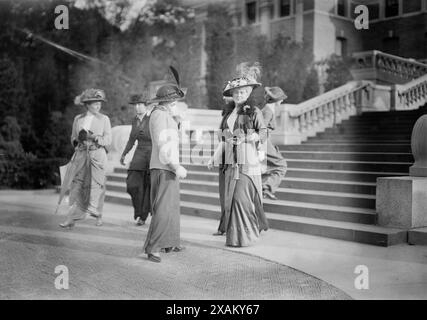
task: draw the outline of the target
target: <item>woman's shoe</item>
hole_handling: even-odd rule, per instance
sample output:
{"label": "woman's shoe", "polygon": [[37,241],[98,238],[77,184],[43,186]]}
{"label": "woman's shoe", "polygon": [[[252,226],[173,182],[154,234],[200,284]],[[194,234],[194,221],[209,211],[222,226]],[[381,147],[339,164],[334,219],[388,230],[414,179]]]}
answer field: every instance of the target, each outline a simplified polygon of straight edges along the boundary
{"label": "woman's shoe", "polygon": [[142,220],[139,216],[136,221],[136,225],[139,226],[141,226],[145,224],[145,220]]}
{"label": "woman's shoe", "polygon": [[263,191],[263,196],[264,198],[268,198],[272,200],[277,200],[277,198],[270,190],[266,189],[264,190]]}
{"label": "woman's shoe", "polygon": [[162,248],[162,251],[166,253],[167,253],[171,252],[173,248],[172,247],[168,247],[166,248]]}
{"label": "woman's shoe", "polygon": [[186,247],[180,246],[176,247],[173,247],[172,251],[175,252],[180,252],[186,249],[184,248]]}
{"label": "woman's shoe", "polygon": [[60,227],[65,228],[71,229],[75,226],[75,222],[73,221],[66,221],[63,223],[59,224]]}
{"label": "woman's shoe", "polygon": [[102,226],[103,225],[102,218],[98,217],[96,219],[96,224],[94,225],[98,226]]}
{"label": "woman's shoe", "polygon": [[159,263],[161,262],[161,258],[158,256],[154,255],[150,253],[148,255],[148,260],[152,261],[153,262]]}
{"label": "woman's shoe", "polygon": [[226,233],[222,231],[218,231],[212,234],[215,236],[221,236],[225,234]]}

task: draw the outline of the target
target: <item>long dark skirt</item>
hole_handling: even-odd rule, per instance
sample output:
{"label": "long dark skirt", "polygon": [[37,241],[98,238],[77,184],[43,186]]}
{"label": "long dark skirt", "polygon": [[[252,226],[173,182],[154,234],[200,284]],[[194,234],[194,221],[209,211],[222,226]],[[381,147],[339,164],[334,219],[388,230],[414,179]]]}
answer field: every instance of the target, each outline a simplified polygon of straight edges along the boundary
{"label": "long dark skirt", "polygon": [[151,180],[151,199],[152,217],[146,240],[144,246],[144,252],[147,253],[159,252],[162,248],[166,248],[180,246],[180,205],[179,180],[173,172],[167,170],[155,169],[150,170]]}
{"label": "long dark skirt", "polygon": [[262,174],[262,185],[263,189],[269,189],[273,194],[277,190],[280,185],[282,180],[285,176],[287,169],[287,163],[276,146],[273,145],[270,139],[267,142],[267,171]]}
{"label": "long dark skirt", "polygon": [[127,192],[131,195],[132,202],[134,209],[134,217],[135,221],[138,217],[145,221],[148,215],[151,211],[150,192],[150,187],[151,183],[150,178],[150,170],[129,170],[126,182],[127,184]]}
{"label": "long dark skirt", "polygon": [[225,217],[225,211],[224,207],[225,195],[224,196],[225,190],[225,176],[224,171],[222,167],[220,167],[219,170],[219,190],[220,204],[221,210],[220,221],[218,229],[218,231],[225,233],[226,232]]}
{"label": "long dark skirt", "polygon": [[[231,246],[240,247],[249,246],[255,243],[259,236],[261,230],[268,230],[268,223],[263,208],[260,195],[258,190],[251,178],[247,174],[240,173],[237,180],[233,179],[234,175],[234,171],[230,166],[225,173],[225,213],[226,235],[226,245]],[[257,180],[260,180],[259,175]]]}

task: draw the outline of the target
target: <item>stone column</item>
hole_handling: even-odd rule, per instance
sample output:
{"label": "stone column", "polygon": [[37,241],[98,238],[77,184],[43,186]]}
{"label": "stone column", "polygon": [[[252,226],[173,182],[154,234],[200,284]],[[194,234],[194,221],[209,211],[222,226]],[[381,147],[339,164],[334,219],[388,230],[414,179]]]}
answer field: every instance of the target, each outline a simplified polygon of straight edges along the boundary
{"label": "stone column", "polygon": [[271,0],[261,0],[259,4],[260,19],[261,25],[261,34],[265,35],[269,40],[271,37],[270,23],[271,17],[270,18],[271,11],[271,7],[275,5],[274,4]]}
{"label": "stone column", "polygon": [[303,0],[296,0],[295,3],[296,3],[295,14],[295,35],[294,37],[296,42],[303,42],[303,15]]}
{"label": "stone column", "polygon": [[386,178],[378,178],[377,183],[377,195],[376,204],[378,216],[378,223],[382,226],[402,228],[407,229],[427,227],[427,127],[427,115],[423,115],[417,121],[413,129],[411,140],[412,151],[415,161],[414,165],[410,169],[410,176]]}

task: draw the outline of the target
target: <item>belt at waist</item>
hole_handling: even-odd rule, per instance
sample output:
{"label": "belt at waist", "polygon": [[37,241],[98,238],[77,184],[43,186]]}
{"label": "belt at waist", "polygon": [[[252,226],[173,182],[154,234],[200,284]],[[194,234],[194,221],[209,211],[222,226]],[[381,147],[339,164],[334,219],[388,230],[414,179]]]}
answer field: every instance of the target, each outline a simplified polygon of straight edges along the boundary
{"label": "belt at waist", "polygon": [[149,148],[150,149],[152,148],[152,144],[151,143],[149,144],[141,144],[139,142],[136,149],[145,149]]}
{"label": "belt at waist", "polygon": [[103,147],[98,145],[92,144],[94,145],[89,145],[79,144],[78,147],[79,150],[84,150],[89,149],[87,150],[92,151],[102,148]]}

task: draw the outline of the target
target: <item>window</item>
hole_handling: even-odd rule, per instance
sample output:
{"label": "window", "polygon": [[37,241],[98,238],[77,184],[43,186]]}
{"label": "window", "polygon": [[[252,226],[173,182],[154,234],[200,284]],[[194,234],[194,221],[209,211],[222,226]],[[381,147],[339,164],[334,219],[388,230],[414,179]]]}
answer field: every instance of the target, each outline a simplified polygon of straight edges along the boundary
{"label": "window", "polygon": [[303,3],[304,11],[313,10],[314,8],[314,0],[304,0]]}
{"label": "window", "polygon": [[340,16],[347,16],[347,1],[345,0],[337,0],[337,14]]}
{"label": "window", "polygon": [[335,43],[335,53],[337,56],[344,57],[347,55],[347,42],[345,38],[341,37],[337,37]]}
{"label": "window", "polygon": [[385,0],[385,17],[391,17],[398,16],[399,14],[399,0]]}
{"label": "window", "polygon": [[275,7],[274,5],[270,5],[269,9],[270,19],[274,19],[276,17],[275,12]]}
{"label": "window", "polygon": [[252,24],[256,22],[256,18],[257,14],[256,13],[257,9],[257,5],[256,1],[246,2],[246,14],[247,22],[248,24]]}
{"label": "window", "polygon": [[384,39],[383,42],[383,51],[387,53],[395,55],[399,55],[399,37],[393,36],[394,37],[389,37]]}
{"label": "window", "polygon": [[[372,2],[364,5],[368,6],[367,7],[369,12],[369,18],[372,20],[379,19],[380,15],[380,6],[379,1],[375,1],[377,2]],[[359,1],[352,1],[351,8],[351,15],[353,19],[354,19],[359,15],[355,13],[355,9],[358,5],[363,4]]]}
{"label": "window", "polygon": [[372,4],[368,4],[367,6],[369,10],[369,15],[370,19],[375,20],[380,18],[380,4],[378,3],[374,3]]}
{"label": "window", "polygon": [[421,0],[409,0],[411,1],[405,0],[407,1],[402,1],[403,9],[403,13],[410,13],[414,12],[421,11],[422,5],[422,4]]}
{"label": "window", "polygon": [[291,13],[291,5],[290,0],[279,0],[279,13],[280,17],[289,16]]}

